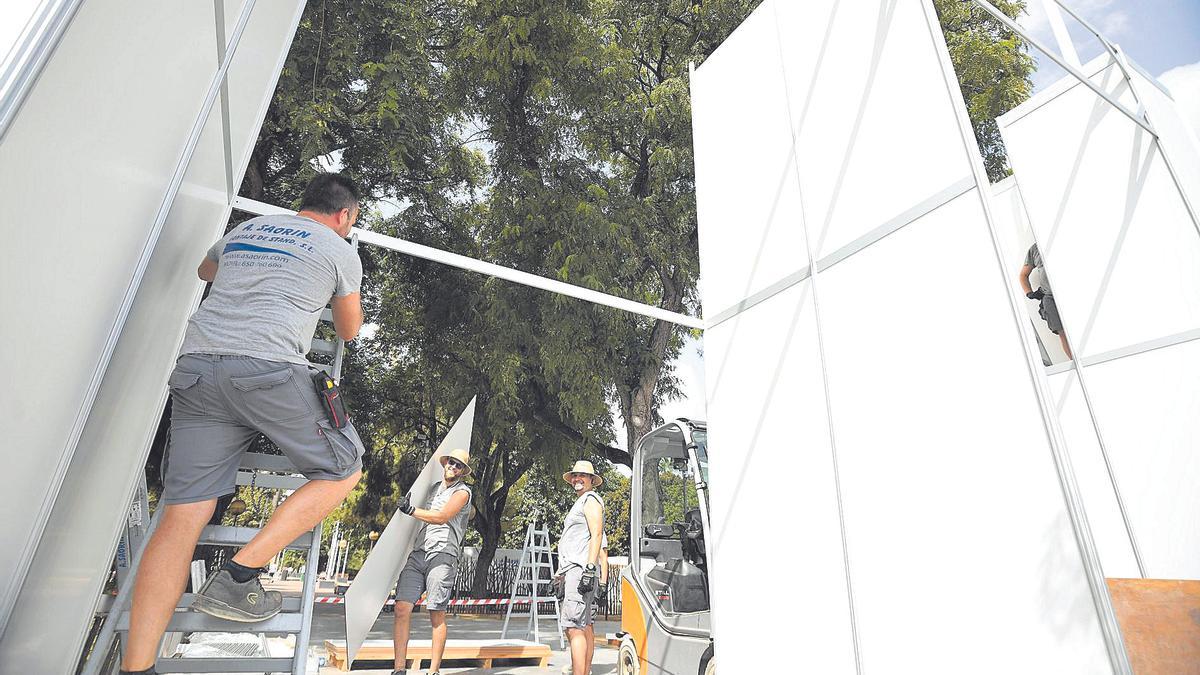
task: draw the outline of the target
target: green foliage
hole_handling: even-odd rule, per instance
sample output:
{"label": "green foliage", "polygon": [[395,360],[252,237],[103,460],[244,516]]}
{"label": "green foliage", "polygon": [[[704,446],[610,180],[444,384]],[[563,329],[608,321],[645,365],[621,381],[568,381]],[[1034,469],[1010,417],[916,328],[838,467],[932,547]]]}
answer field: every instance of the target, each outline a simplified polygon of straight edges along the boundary
{"label": "green foliage", "polygon": [[[995,119],[1028,98],[1032,89],[1031,75],[1036,65],[1023,41],[975,4],[956,0],[935,0],[935,4],[986,169],[991,180],[998,181],[1010,173],[1001,137]],[[1025,0],[993,0],[993,4],[1008,16],[1015,18],[1025,11]]]}

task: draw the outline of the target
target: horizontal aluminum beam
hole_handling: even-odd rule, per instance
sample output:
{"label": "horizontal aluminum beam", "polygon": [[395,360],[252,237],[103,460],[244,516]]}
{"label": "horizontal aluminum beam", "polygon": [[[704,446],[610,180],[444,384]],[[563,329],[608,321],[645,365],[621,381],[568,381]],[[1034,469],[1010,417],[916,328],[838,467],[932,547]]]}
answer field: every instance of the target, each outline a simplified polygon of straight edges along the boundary
{"label": "horizontal aluminum beam", "polygon": [[[697,329],[704,329],[703,319],[666,310],[653,306],[487,262],[355,227],[352,234],[357,234],[360,242],[370,244],[416,257],[479,273],[633,313]],[[232,206],[240,211],[261,215],[289,214],[295,211],[239,197],[234,199]]]}

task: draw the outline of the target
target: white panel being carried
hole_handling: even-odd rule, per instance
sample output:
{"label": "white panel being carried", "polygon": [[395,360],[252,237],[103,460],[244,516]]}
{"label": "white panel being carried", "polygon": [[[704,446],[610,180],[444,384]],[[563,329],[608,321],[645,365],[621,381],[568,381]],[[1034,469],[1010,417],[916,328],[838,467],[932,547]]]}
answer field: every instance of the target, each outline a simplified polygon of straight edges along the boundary
{"label": "white panel being carried", "polygon": [[1200,528],[1195,527],[1200,497],[1195,487],[1200,468],[1194,413],[1165,414],[1194,399],[1198,369],[1194,354],[1195,339],[1200,337],[1200,233],[1193,208],[1200,191],[1200,158],[1194,134],[1184,124],[1167,93],[1125,61],[1104,54],[1085,66],[1084,73],[1129,109],[1144,107],[1157,139],[1072,78],[1058,82],[998,120],[1069,340],[1083,370],[1082,384],[1070,364],[1054,367],[1055,396],[1088,509],[1097,527],[1097,539],[1107,576],[1200,579]]}
{"label": "white panel being carried", "polygon": [[[120,2],[84,0],[0,145],[0,189],[12,207],[0,284],[4,289],[2,339],[22,350],[7,371],[22,388],[7,388],[0,402],[16,415],[14,446],[26,451],[10,454],[9,481],[0,499],[0,510],[29,516],[7,519],[0,530],[0,568],[5,569],[0,658],[12,672],[72,672],[78,659],[132,494],[165,403],[166,383],[187,320],[203,290],[194,270],[229,218],[229,184],[239,182],[301,12],[303,0],[225,0],[220,31],[213,3]],[[241,42],[230,65],[229,99],[221,102],[218,75],[219,35],[232,42],[241,25]]]}
{"label": "white panel being carried", "polygon": [[[784,657],[806,672],[1073,673],[1127,672],[1127,662],[1053,414],[1030,323],[1011,286],[980,182],[986,181],[931,2],[786,2],[767,0],[695,73],[692,81],[705,333],[705,353],[714,536],[713,601],[717,660],[743,671],[775,672]],[[745,573],[770,566],[764,592],[786,611],[786,620],[762,619],[764,594],[747,592]]]}

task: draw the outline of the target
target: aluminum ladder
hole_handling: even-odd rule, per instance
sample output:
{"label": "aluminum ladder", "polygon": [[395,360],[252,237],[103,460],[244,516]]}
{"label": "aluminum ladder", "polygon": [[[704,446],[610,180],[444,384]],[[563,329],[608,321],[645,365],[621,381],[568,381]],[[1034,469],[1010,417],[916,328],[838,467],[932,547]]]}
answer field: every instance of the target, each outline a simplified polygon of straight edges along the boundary
{"label": "aluminum ladder", "polygon": [[[547,596],[540,595],[543,589],[549,590],[552,579],[556,571],[551,552],[549,532],[544,525],[540,528],[531,522],[528,527],[518,569],[510,596],[500,639],[506,639],[511,617],[526,617],[526,612],[514,609],[519,605],[528,607],[528,622],[525,636],[536,642],[541,642],[539,619],[553,619],[561,650],[565,648],[563,632],[557,629],[557,620],[560,609],[558,598],[551,592]],[[554,614],[542,614],[539,610],[542,603],[553,603]],[[542,575],[542,570],[548,570],[548,575]]]}
{"label": "aluminum ladder", "polygon": [[[306,559],[301,598],[284,597],[282,612],[271,618],[257,623],[245,623],[220,619],[190,609],[194,594],[184,593],[166,630],[166,635],[195,632],[280,633],[296,635],[295,648],[292,657],[184,658],[158,658],[155,668],[160,673],[287,673],[305,675],[319,562],[322,522],[284,548],[306,551]],[[123,637],[129,627],[132,592],[144,548],[158,525],[162,509],[157,510],[147,527],[142,524],[148,508],[144,487],[135,496],[127,528],[117,549],[118,590],[80,675],[116,675],[120,662],[117,636]],[[237,476],[237,484],[291,492],[308,482],[285,456],[248,452],[243,455]],[[244,546],[258,533],[258,528],[207,525],[202,532],[197,545]],[[331,364],[312,364],[339,381],[345,353],[345,341],[335,337],[333,341],[314,338],[310,351],[331,358]],[[321,315],[321,321],[332,325],[332,310],[327,307]],[[358,240],[355,236],[351,244],[357,249]]]}

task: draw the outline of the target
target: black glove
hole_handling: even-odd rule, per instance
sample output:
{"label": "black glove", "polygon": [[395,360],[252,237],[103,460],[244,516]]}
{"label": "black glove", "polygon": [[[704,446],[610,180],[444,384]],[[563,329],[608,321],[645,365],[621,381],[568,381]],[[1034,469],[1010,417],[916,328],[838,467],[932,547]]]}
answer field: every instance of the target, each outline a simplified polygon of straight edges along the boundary
{"label": "black glove", "polygon": [[608,586],[606,581],[600,581],[596,588],[595,599],[600,602],[604,602],[606,600],[608,592]]}
{"label": "black glove", "polygon": [[400,511],[410,516],[415,512],[415,508],[411,503],[411,493],[407,493],[399,502],[397,506]]}
{"label": "black glove", "polygon": [[1045,295],[1045,290],[1039,288],[1026,293],[1027,298],[1040,301]]}
{"label": "black glove", "polygon": [[596,566],[593,564],[588,564],[582,574],[577,588],[581,595],[585,595],[594,589],[596,584],[597,574]]}

